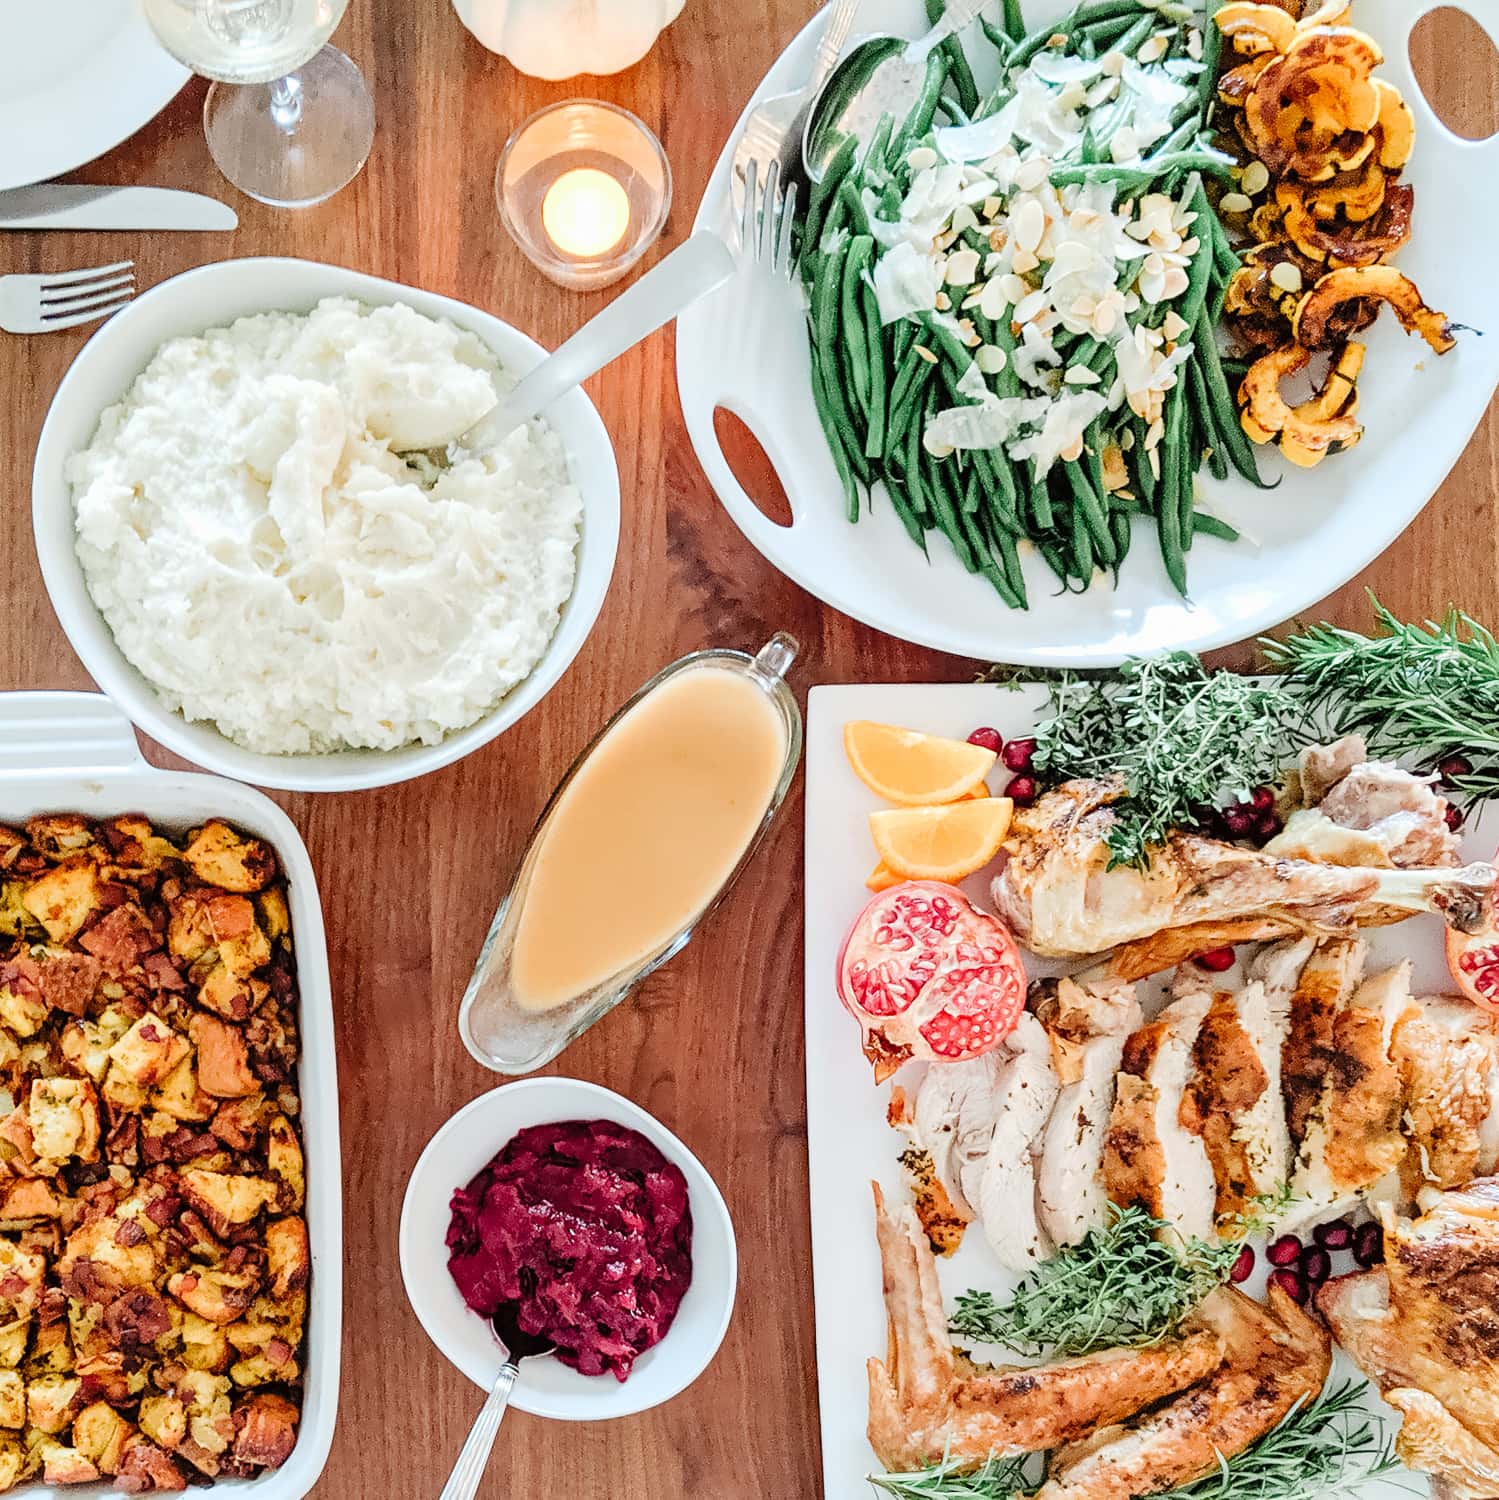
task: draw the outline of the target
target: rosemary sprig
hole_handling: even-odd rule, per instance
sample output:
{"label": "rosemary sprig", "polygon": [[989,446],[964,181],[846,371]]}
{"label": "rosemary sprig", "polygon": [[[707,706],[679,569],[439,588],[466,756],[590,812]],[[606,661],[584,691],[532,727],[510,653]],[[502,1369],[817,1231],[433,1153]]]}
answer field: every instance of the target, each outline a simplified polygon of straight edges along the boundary
{"label": "rosemary sprig", "polygon": [[1402,623],[1371,595],[1378,631],[1370,636],[1321,623],[1283,640],[1261,642],[1268,664],[1285,672],[1287,686],[1309,710],[1297,736],[1304,743],[1351,733],[1361,734],[1372,753],[1391,758],[1411,757],[1425,766],[1459,751],[1473,763],[1472,773],[1453,779],[1454,786],[1473,802],[1499,797],[1499,644],[1491,632],[1463,612],[1450,608],[1440,621]]}
{"label": "rosemary sprig", "polygon": [[1003,1302],[987,1291],[969,1290],[960,1294],[949,1325],[954,1334],[971,1340],[1001,1344],[1031,1358],[1046,1354],[1079,1355],[1106,1348],[1135,1347],[1155,1343],[1171,1335],[1210,1292],[1225,1281],[1247,1238],[1278,1218],[1290,1199],[1286,1189],[1257,1201],[1252,1214],[1239,1217],[1221,1241],[1211,1244],[1193,1237],[1183,1243],[1164,1233],[1170,1227],[1139,1206],[1124,1208],[1109,1204],[1109,1221],[1034,1269]]}
{"label": "rosemary sprig", "polygon": [[1032,1491],[1040,1482],[1040,1454],[1006,1458],[990,1456],[979,1469],[963,1474],[966,1463],[946,1457],[939,1463],[915,1471],[867,1476],[869,1484],[877,1490],[904,1500],[1009,1500],[1012,1495]]}
{"label": "rosemary sprig", "polygon": [[[1235,1458],[1221,1459],[1218,1473],[1168,1492],[1161,1500],[1325,1500],[1357,1490],[1369,1481],[1403,1468],[1396,1456],[1384,1422],[1361,1405],[1369,1389],[1367,1381],[1345,1381],[1336,1386],[1328,1385],[1310,1402],[1299,1402],[1270,1432]],[[933,1500],[945,1500],[938,1491]]]}
{"label": "rosemary sprig", "polygon": [[1146,865],[1150,849],[1162,843],[1173,828],[1198,826],[1201,809],[1226,799],[1246,798],[1256,785],[1276,780],[1288,743],[1288,727],[1300,711],[1298,701],[1284,685],[1256,682],[1230,672],[1210,672],[1189,652],[1126,661],[1116,679],[1085,682],[1066,676],[1050,685],[1050,715],[1038,728],[1035,764],[1050,783],[1078,777],[1124,776],[1126,797],[1113,804],[1114,820],[1107,835],[1112,865]]}

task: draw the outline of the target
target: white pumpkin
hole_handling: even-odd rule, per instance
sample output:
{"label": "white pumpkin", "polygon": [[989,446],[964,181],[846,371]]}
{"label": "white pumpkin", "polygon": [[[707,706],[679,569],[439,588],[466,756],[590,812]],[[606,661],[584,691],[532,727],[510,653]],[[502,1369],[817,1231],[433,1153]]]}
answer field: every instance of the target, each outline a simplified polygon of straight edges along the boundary
{"label": "white pumpkin", "polygon": [[486,48],[508,59],[521,73],[554,81],[582,74],[609,74],[628,68],[645,56],[662,30],[680,13],[686,0],[452,0],[460,20]]}

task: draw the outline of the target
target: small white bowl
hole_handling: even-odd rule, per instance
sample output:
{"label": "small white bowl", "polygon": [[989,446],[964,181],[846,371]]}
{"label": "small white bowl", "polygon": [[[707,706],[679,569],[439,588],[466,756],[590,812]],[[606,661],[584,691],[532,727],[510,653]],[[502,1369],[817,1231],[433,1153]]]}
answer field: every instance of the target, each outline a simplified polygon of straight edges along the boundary
{"label": "small white bowl", "polygon": [[533,1415],[568,1421],[600,1420],[634,1414],[663,1403],[690,1385],[711,1361],[728,1327],[737,1287],[737,1249],[731,1220],[720,1192],[702,1164],[676,1136],[631,1101],[597,1085],[562,1077],[543,1077],[509,1083],[478,1097],[448,1120],[433,1137],[414,1167],[404,1200],[399,1233],[400,1263],[409,1301],[430,1338],[449,1361],[487,1393],[497,1377],[503,1359],[488,1322],[466,1307],[447,1269],[446,1236],[453,1190],[466,1185],[520,1129],[552,1121],[606,1119],[631,1127],[653,1142],[686,1176],[693,1223],[691,1282],[667,1335],[638,1359],[623,1383],[612,1375],[584,1376],[554,1359],[540,1358],[523,1363],[510,1404]]}
{"label": "small white bowl", "polygon": [[345,791],[397,783],[456,761],[501,734],[541,700],[573,660],[592,628],[612,577],[620,523],[619,482],[612,443],[594,407],[580,387],[557,401],[545,415],[565,443],[570,473],[581,494],[583,515],[574,589],[548,647],[532,672],[483,718],[434,745],[410,745],[393,751],[355,750],[325,754],[271,755],[243,749],[207,723],[191,721],[167,708],[122,653],[88,592],[75,548],[72,495],[64,476],[67,459],[91,441],[104,408],[120,400],[165,340],[228,324],[240,316],[272,311],[308,312],[325,296],[346,296],[374,306],[403,301],[425,315],[446,318],[479,336],[510,370],[522,375],[545,356],[543,348],[525,334],[485,312],[448,298],[338,267],[298,259],[249,258],[206,265],[168,280],[137,299],[102,325],[80,352],[55,393],[39,439],[33,474],[33,526],[40,566],[55,612],[72,646],[95,680],[138,727],[172,750],[210,771],[259,785],[301,791]]}

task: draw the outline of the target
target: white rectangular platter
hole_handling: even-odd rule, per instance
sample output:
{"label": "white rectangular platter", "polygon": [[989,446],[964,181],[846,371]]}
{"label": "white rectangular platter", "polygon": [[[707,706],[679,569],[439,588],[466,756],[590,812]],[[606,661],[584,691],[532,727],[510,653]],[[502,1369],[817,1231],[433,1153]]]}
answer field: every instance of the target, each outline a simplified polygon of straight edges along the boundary
{"label": "white rectangular platter", "polygon": [[[843,725],[850,719],[872,719],[963,739],[979,725],[993,725],[1008,739],[1030,733],[1037,710],[1047,702],[1044,688],[973,685],[825,685],[809,694],[806,745],[805,915],[805,1002],[808,1140],[817,1355],[825,1500],[868,1500],[872,1492],[864,1477],[878,1467],[866,1440],[867,1401],[866,1360],[885,1353],[886,1329],[869,1183],[878,1179],[893,1203],[909,1201],[897,1160],[902,1141],[884,1120],[890,1086],[877,1087],[860,1047],[857,1025],[837,998],[833,976],[841,938],[870,896],[863,883],[876,861],[867,826],[867,813],[885,805],[853,775],[842,748]],[[1372,968],[1408,956],[1416,994],[1450,990],[1436,919],[1418,918],[1368,935]],[[975,1230],[952,1259],[938,1262],[947,1301],[971,1285],[1005,1291],[1011,1284]],[[1425,1477],[1402,1472],[1364,1487],[1359,1500],[1427,1493]],[[1493,853],[1482,826],[1467,835],[1467,858],[1481,859]],[[967,893],[988,910],[987,876],[968,881]],[[910,1065],[895,1080],[909,1087],[921,1074]],[[1333,1378],[1358,1372],[1339,1354]],[[1394,1425],[1395,1415],[1376,1400],[1372,1405]],[[1002,792],[1002,769],[991,779],[993,792]]]}

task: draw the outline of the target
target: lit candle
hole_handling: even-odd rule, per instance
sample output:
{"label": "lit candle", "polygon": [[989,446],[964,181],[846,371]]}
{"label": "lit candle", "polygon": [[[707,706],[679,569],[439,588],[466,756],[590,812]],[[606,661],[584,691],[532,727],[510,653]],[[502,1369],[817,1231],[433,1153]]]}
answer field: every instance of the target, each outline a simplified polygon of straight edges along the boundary
{"label": "lit candle", "polygon": [[575,168],[562,173],[545,193],[541,210],[544,229],[554,244],[565,253],[582,258],[594,258],[607,253],[623,238],[629,225],[630,205],[624,187],[613,177],[597,168]]}

